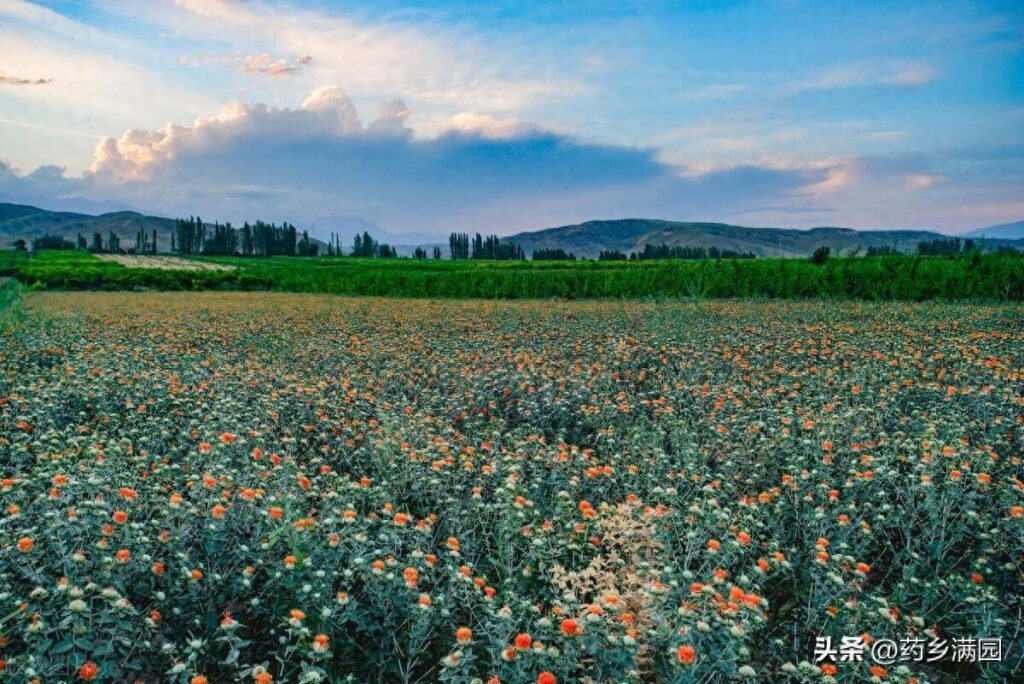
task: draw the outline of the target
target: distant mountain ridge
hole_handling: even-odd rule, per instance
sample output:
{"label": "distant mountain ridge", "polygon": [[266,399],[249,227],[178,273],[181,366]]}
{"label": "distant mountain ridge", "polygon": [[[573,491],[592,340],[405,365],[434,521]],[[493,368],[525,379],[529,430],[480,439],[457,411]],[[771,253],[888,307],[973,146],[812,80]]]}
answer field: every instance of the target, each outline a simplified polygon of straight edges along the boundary
{"label": "distant mountain ridge", "polygon": [[133,246],[139,229],[143,228],[150,235],[155,228],[157,232],[158,250],[169,251],[171,235],[175,227],[175,221],[168,218],[149,216],[133,211],[122,211],[93,215],[71,212],[51,211],[27,205],[0,203],[0,246],[9,246],[17,239],[31,240],[46,235],[59,235],[73,242],[80,232],[90,243],[94,233],[99,232],[105,241],[112,230],[126,247]]}
{"label": "distant mountain ridge", "polygon": [[1013,240],[1024,239],[1024,221],[1017,221],[1019,222],[1008,223],[990,226],[973,230],[966,235],[969,237],[981,238],[979,237]]}
{"label": "distant mountain ridge", "polygon": [[[75,243],[78,234],[82,234],[91,245],[93,233],[99,233],[106,242],[111,231],[118,235],[123,250],[134,248],[139,229],[144,229],[148,236],[155,230],[157,235],[157,250],[163,252],[169,252],[171,248],[171,237],[176,231],[176,219],[146,215],[133,211],[119,211],[95,215],[72,212],[52,211],[27,205],[0,203],[0,247],[10,247],[16,239],[24,239],[29,242],[44,235],[57,235]],[[311,238],[324,252],[327,246],[326,242]],[[204,220],[208,229],[212,225]]]}
{"label": "distant mountain ridge", "polygon": [[[1024,250],[1024,222],[981,228],[964,235],[954,236],[928,230],[861,230],[839,227],[821,227],[806,229],[752,227],[710,222],[684,222],[650,219],[591,220],[583,223],[522,232],[501,238],[502,242],[519,244],[528,256],[538,249],[562,249],[579,257],[596,258],[601,251],[619,251],[626,254],[644,249],[645,245],[702,247],[753,253],[760,257],[809,255],[818,247],[829,246],[836,254],[870,247],[891,246],[902,251],[914,251],[918,243],[927,240],[958,238],[984,239],[988,245],[1007,245]],[[97,231],[106,239],[111,230],[118,235],[124,248],[133,248],[138,229],[142,228],[149,234],[156,230],[159,251],[169,251],[175,219],[145,215],[134,211],[118,211],[97,215],[47,210],[28,205],[0,203],[0,247],[8,247],[19,238],[30,241],[44,235],[59,235],[73,242],[79,232],[89,241]],[[439,241],[397,246],[400,254],[410,255],[416,246],[425,247],[429,253],[436,244],[447,255],[448,244]],[[323,251],[327,244],[317,240]]]}
{"label": "distant mountain ridge", "polygon": [[[647,245],[702,247],[753,253],[760,257],[787,256],[807,256],[820,246],[830,247],[834,253],[873,247],[891,246],[901,251],[914,251],[921,241],[960,237],[927,230],[860,230],[838,227],[820,227],[805,229],[747,227],[720,223],[671,221],[651,219],[589,220],[583,223],[520,233],[503,238],[505,242],[518,243],[528,255],[538,249],[563,249],[580,257],[595,258],[601,251],[640,252]],[[988,239],[989,243],[1024,247],[1024,240]]]}

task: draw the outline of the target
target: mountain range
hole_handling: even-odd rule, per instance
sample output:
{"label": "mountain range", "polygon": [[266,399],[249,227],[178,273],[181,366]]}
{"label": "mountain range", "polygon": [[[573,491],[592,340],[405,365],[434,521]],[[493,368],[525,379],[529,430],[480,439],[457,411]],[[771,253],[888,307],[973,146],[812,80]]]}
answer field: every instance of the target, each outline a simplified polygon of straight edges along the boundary
{"label": "mountain range", "polygon": [[[925,230],[858,230],[840,227],[820,227],[807,229],[749,227],[719,223],[666,221],[650,219],[599,220],[520,233],[502,238],[503,242],[519,244],[527,255],[538,249],[562,249],[579,257],[595,258],[602,251],[630,252],[643,250],[645,245],[690,246],[749,252],[761,257],[784,256],[807,256],[820,246],[829,246],[835,253],[890,245],[901,251],[914,251],[919,242],[954,237],[984,239],[987,244],[1012,246],[1024,250],[1024,221],[977,229],[958,237]],[[0,247],[9,246],[19,238],[30,240],[46,235],[60,235],[73,242],[80,232],[88,241],[96,231],[105,237],[112,231],[121,238],[122,244],[131,247],[140,227],[148,233],[157,230],[158,250],[169,251],[174,219],[146,215],[133,211],[119,211],[97,215],[48,210],[26,205],[0,203]],[[417,244],[398,245],[399,254],[411,254]],[[447,253],[447,243],[424,241],[418,245],[430,248],[437,244]],[[321,237],[326,231],[321,227]]]}
{"label": "mountain range", "polygon": [[[914,251],[919,242],[954,237],[934,231],[916,230],[860,230],[838,227],[818,227],[805,230],[798,229],[750,227],[718,223],[664,221],[648,219],[621,219],[596,221],[520,233],[506,237],[503,241],[519,244],[527,254],[539,249],[563,249],[580,257],[595,257],[602,251],[618,251],[625,254],[643,250],[645,245],[691,246],[751,253],[761,257],[784,256],[807,256],[820,246],[829,246],[834,253],[873,247],[891,246],[900,251]],[[1024,247],[1024,229],[1017,233],[1016,239],[1011,239],[1012,231],[1005,230],[999,236],[991,235],[986,239],[989,243]],[[982,234],[989,229],[978,229]]]}
{"label": "mountain range", "polygon": [[5,203],[0,203],[0,247],[9,246],[17,239],[31,240],[47,235],[58,235],[73,242],[80,232],[90,243],[94,233],[99,232],[105,241],[111,231],[118,235],[124,245],[133,245],[140,227],[149,233],[156,229],[158,250],[169,251],[171,236],[176,223],[173,219],[149,216],[133,211],[120,211],[95,215],[41,209],[33,206]]}
{"label": "mountain range", "polygon": [[1024,221],[1017,221],[1019,222],[1008,223],[990,226],[982,228],[976,229],[966,234],[967,237],[978,238],[982,238],[980,237],[1013,240],[1019,240],[1024,238]]}

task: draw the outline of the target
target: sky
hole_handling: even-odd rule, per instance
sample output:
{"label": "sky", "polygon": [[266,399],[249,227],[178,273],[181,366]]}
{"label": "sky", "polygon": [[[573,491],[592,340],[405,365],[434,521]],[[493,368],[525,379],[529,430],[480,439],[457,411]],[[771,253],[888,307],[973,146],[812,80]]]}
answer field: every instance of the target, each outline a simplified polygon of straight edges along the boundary
{"label": "sky", "polygon": [[597,219],[637,217],[789,227],[928,228],[953,233],[1024,218],[1024,2],[954,2],[627,0],[568,1],[374,0],[284,2],[254,0],[0,0],[0,200],[91,213],[128,208],[166,216],[202,215],[205,220],[287,220],[320,235],[365,228],[414,241],[456,230],[501,234]]}

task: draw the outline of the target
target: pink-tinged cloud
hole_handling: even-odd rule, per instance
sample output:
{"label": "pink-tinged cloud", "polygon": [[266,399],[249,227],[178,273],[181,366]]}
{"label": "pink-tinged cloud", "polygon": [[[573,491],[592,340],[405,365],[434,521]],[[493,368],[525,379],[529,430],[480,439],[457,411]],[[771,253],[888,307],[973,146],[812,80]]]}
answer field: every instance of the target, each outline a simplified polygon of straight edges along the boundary
{"label": "pink-tinged cloud", "polygon": [[12,75],[0,70],[0,85],[43,85],[52,83],[52,79],[48,78],[25,78]]}
{"label": "pink-tinged cloud", "polygon": [[[257,55],[247,55],[240,58],[241,64],[240,69],[243,73],[252,74],[261,74],[276,78],[294,76],[299,74],[301,70],[312,62],[312,57],[308,55],[303,55],[296,58],[291,62],[284,58],[274,59],[268,52]],[[238,61],[237,57],[228,57],[227,61]]]}
{"label": "pink-tinged cloud", "polygon": [[170,126],[154,131],[131,130],[97,145],[94,161],[84,181],[90,192],[169,214],[196,211],[230,220],[252,215],[285,216],[297,223],[323,225],[327,217],[353,216],[393,231],[437,231],[482,229],[503,233],[586,218],[646,215],[675,217],[721,215],[727,208],[786,196],[823,179],[825,171],[814,169],[777,169],[743,166],[683,178],[679,169],[659,161],[654,150],[592,144],[524,122],[470,113],[457,114],[436,137],[419,137],[406,125],[411,112],[401,100],[382,103],[372,121],[365,123],[342,90],[333,86],[317,89],[296,108],[272,108],[262,104],[232,103],[211,117],[197,119],[192,126]]}

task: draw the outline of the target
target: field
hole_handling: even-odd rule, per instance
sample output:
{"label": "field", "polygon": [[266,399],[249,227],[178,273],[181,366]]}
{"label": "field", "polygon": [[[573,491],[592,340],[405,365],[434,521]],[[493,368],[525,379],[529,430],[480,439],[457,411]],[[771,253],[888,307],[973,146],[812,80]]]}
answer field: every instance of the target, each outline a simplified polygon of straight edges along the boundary
{"label": "field", "polygon": [[[1024,256],[974,253],[956,258],[908,256],[830,258],[823,266],[810,263],[807,259],[701,260],[601,262],[595,261],[559,262],[466,261],[314,257],[174,257],[179,262],[196,264],[194,271],[128,267],[87,253],[71,251],[45,251],[31,257],[22,253],[0,252],[0,277],[10,276],[35,289],[82,290],[227,290],[300,292],[374,296],[462,299],[708,298],[853,299],[880,301],[966,300],[981,302],[1024,301]],[[233,270],[195,270],[204,267],[212,269],[228,266]],[[155,258],[126,256],[131,260]]]}
{"label": "field", "polygon": [[[1019,307],[834,303],[544,303],[404,301],[279,294],[33,293],[25,298],[26,317],[0,343],[0,674],[4,681],[285,682],[712,682],[716,681],[867,682],[1010,681],[1024,673],[1024,490],[1023,477],[1024,312]],[[1003,662],[811,663],[816,636],[880,639],[1002,637]]]}

